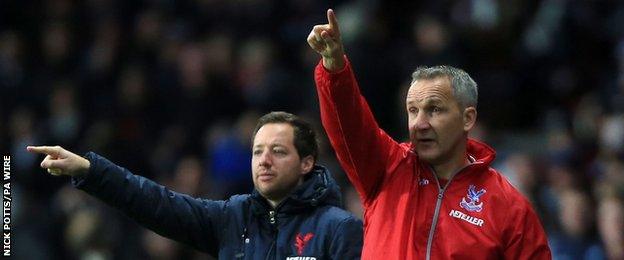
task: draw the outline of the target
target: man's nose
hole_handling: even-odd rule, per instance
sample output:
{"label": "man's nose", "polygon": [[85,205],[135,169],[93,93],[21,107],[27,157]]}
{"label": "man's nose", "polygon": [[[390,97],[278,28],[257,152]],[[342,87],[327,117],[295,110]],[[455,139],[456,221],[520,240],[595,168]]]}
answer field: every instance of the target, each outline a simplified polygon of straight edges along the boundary
{"label": "man's nose", "polygon": [[264,166],[266,167],[271,165],[271,157],[269,152],[268,151],[261,152],[263,153],[259,155],[258,162],[260,166]]}
{"label": "man's nose", "polygon": [[419,111],[412,123],[411,128],[415,130],[426,130],[430,128],[431,128],[429,116],[423,111]]}

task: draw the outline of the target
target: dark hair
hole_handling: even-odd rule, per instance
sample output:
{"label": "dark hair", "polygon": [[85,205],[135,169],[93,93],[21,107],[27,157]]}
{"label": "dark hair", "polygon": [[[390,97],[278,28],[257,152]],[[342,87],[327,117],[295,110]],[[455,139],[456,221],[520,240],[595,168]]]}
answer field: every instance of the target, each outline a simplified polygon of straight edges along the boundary
{"label": "dark hair", "polygon": [[259,119],[252,136],[252,143],[259,129],[266,124],[275,123],[285,123],[290,125],[293,127],[294,135],[293,143],[301,159],[307,156],[312,155],[316,163],[319,146],[316,133],[308,122],[293,114],[281,111],[274,111],[264,115]]}

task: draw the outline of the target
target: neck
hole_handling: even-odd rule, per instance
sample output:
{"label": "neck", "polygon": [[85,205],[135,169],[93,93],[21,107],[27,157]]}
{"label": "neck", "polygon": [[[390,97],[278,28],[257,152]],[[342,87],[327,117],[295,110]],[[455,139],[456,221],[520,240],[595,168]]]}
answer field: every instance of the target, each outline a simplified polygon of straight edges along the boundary
{"label": "neck", "polygon": [[463,145],[459,145],[457,150],[454,154],[451,159],[444,162],[440,164],[431,164],[438,178],[442,178],[448,180],[461,169],[470,163],[467,154],[466,147],[466,140]]}
{"label": "neck", "polygon": [[275,195],[270,197],[280,197],[278,198],[268,198],[269,196],[262,195],[273,209],[277,208],[277,206],[289,196],[298,186],[302,185],[304,181],[302,176],[298,181],[294,187],[290,188],[290,191],[289,191],[285,193],[279,193],[282,195]]}
{"label": "neck", "polygon": [[466,155],[465,155],[460,158],[457,158],[460,160],[455,160],[448,162],[444,164],[432,165],[433,168],[437,177],[440,178],[448,180],[456,173],[462,168],[469,164],[470,162],[467,157]]}
{"label": "neck", "polygon": [[271,199],[267,199],[267,201],[272,208],[273,209],[274,209],[285,199],[273,200]]}

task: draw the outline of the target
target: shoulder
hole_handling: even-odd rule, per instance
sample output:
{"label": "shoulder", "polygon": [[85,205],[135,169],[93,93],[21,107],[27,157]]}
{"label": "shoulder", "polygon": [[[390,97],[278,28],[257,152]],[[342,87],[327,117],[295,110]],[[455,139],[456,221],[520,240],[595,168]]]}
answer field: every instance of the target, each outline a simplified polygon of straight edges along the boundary
{"label": "shoulder", "polygon": [[317,218],[321,221],[326,223],[331,230],[336,230],[340,228],[345,225],[350,226],[358,227],[362,228],[362,221],[353,215],[349,212],[345,210],[335,206],[324,206],[326,207],[319,208],[315,214]]}
{"label": "shoulder", "polygon": [[493,168],[489,168],[488,173],[490,185],[496,187],[501,193],[507,201],[512,202],[521,202],[526,201],[525,197],[504,175],[497,170]]}
{"label": "shoulder", "polygon": [[235,205],[244,203],[248,202],[251,198],[251,195],[247,194],[238,194],[232,196],[226,200],[226,203],[228,203],[232,205]]}
{"label": "shoulder", "polygon": [[399,143],[398,147],[397,145],[397,150],[401,152],[402,156],[403,157],[407,157],[412,155],[413,153],[411,147],[411,143],[409,142],[402,142],[404,143]]}
{"label": "shoulder", "polygon": [[389,170],[392,171],[396,169],[399,165],[399,164],[410,161],[412,159],[416,159],[417,157],[413,151],[411,147],[411,142],[404,142],[394,146],[390,150],[390,161]]}
{"label": "shoulder", "polygon": [[317,235],[324,237],[333,243],[336,242],[339,244],[361,242],[363,237],[363,225],[362,221],[350,213],[338,207],[332,206],[328,206],[324,207],[318,208],[313,219],[308,219],[308,221],[313,221]]}
{"label": "shoulder", "polygon": [[494,168],[488,168],[488,172],[484,175],[486,179],[486,187],[488,187],[488,191],[492,196],[496,197],[496,201],[500,203],[498,206],[502,208],[506,208],[508,213],[522,215],[526,215],[530,211],[534,211],[531,202],[514,186],[509,181],[506,177]]}
{"label": "shoulder", "polygon": [[244,210],[248,209],[250,205],[251,197],[248,193],[243,195],[234,195],[229,198],[225,200],[220,201],[216,201],[221,211],[227,214],[244,214]]}
{"label": "shoulder", "polygon": [[219,214],[221,221],[221,225],[228,226],[233,225],[237,226],[241,224],[244,220],[246,215],[250,214],[251,210],[251,196],[247,194],[243,195],[234,195],[227,199],[226,200],[214,201],[212,208],[212,212]]}

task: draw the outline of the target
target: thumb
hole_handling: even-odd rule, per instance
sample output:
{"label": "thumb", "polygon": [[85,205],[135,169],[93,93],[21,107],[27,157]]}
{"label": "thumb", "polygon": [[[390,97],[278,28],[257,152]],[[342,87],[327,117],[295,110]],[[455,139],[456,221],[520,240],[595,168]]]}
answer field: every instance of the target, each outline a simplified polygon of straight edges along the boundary
{"label": "thumb", "polygon": [[40,165],[42,168],[51,169],[60,169],[65,170],[67,167],[66,159],[54,159],[49,156],[45,156],[47,157],[42,161]]}

